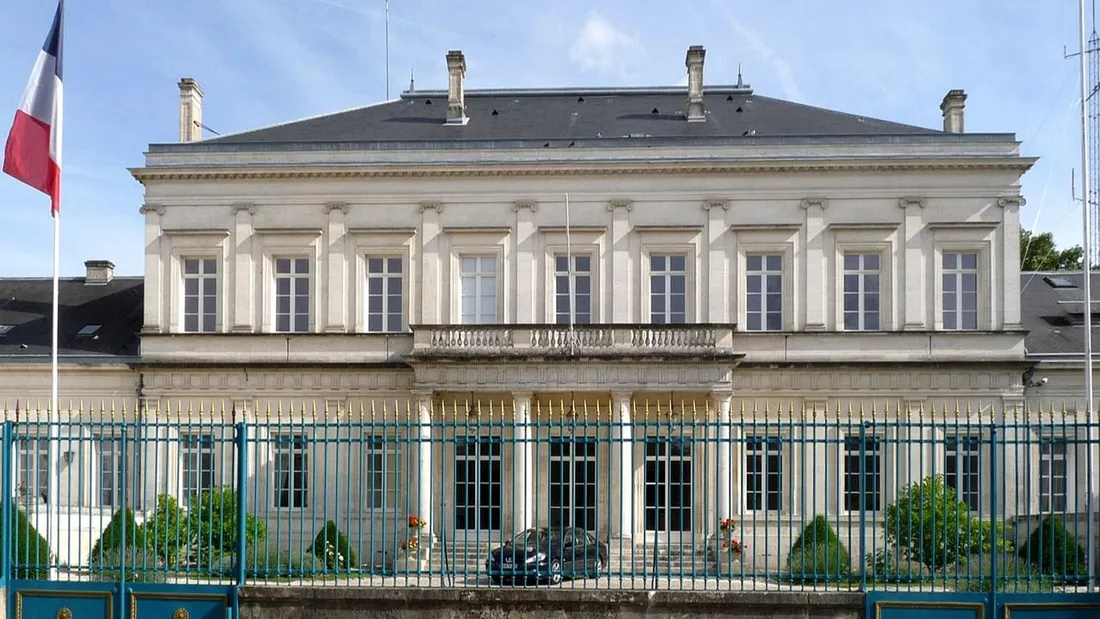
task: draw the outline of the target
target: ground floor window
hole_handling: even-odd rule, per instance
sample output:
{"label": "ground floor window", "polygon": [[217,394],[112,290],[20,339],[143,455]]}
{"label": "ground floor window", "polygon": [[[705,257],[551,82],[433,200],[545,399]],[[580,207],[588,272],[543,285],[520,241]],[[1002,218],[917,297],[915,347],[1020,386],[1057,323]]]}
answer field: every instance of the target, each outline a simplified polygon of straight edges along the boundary
{"label": "ground floor window", "polygon": [[595,530],[597,525],[597,443],[594,439],[554,437],[550,445],[549,496],[550,520],[551,526],[580,528],[588,531]]}
{"label": "ground floor window", "polygon": [[182,483],[181,502],[186,505],[193,498],[214,487],[216,478],[215,471],[216,460],[215,455],[215,443],[212,435],[202,434],[181,437]]}
{"label": "ground floor window", "polygon": [[31,438],[21,438],[16,443],[16,497],[26,504],[37,503],[46,503],[48,498],[48,472],[49,468],[48,453],[48,443],[47,439]]}
{"label": "ground floor window", "polygon": [[979,486],[980,439],[976,437],[964,436],[948,437],[945,446],[945,482],[947,486],[955,490],[957,499],[965,502],[971,511],[980,509],[980,499]]}
{"label": "ground floor window", "polygon": [[745,473],[746,509],[776,511],[782,510],[782,441],[777,437],[751,437],[747,440],[746,451]]}
{"label": "ground floor window", "polygon": [[651,437],[645,442],[645,463],[644,492],[645,496],[644,519],[646,531],[664,533],[691,531],[693,511],[693,476],[692,445],[687,439]]}
{"label": "ground floor window", "polygon": [[881,440],[876,437],[868,437],[862,440],[857,437],[848,437],[844,443],[843,498],[843,508],[848,511],[858,511],[864,508],[870,511],[877,511],[881,509],[882,476],[881,453]]}
{"label": "ground floor window", "polygon": [[1044,438],[1039,443],[1039,499],[1041,512],[1064,512],[1067,508],[1067,441],[1063,439]]}
{"label": "ground floor window", "polygon": [[454,481],[454,514],[456,531],[497,531],[501,529],[502,515],[501,486],[502,477],[501,440],[497,437],[458,438],[455,446]]}
{"label": "ground floor window", "polygon": [[308,466],[309,462],[306,438],[300,435],[283,435],[275,438],[274,477],[275,508],[308,508]]}

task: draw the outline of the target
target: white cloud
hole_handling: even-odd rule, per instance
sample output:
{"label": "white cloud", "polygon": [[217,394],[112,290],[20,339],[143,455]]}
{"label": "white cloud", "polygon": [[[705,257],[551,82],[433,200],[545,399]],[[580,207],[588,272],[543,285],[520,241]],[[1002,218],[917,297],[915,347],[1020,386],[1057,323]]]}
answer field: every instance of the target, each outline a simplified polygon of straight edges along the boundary
{"label": "white cloud", "polygon": [[569,59],[586,72],[605,73],[613,73],[622,72],[641,51],[641,45],[637,39],[625,33],[597,12],[591,11],[587,16],[580,34],[571,46],[569,52]]}
{"label": "white cloud", "polygon": [[794,101],[806,101],[805,96],[794,77],[793,71],[790,64],[770,46],[761,34],[737,19],[732,10],[724,7],[719,3],[712,1],[711,6],[721,13],[730,26],[736,31],[738,39],[744,43],[750,52],[755,54],[771,64],[787,98]]}

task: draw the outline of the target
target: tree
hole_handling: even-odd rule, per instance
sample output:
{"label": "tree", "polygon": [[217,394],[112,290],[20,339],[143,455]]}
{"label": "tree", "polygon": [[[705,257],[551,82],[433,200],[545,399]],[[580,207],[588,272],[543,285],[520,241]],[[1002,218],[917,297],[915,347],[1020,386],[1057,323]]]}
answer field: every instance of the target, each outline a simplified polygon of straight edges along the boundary
{"label": "tree", "polygon": [[1081,270],[1083,266],[1083,249],[1078,245],[1062,250],[1057,250],[1052,232],[1045,232],[1034,236],[1030,231],[1021,229],[1020,240],[1021,271],[1027,272],[1046,271],[1066,271]]}

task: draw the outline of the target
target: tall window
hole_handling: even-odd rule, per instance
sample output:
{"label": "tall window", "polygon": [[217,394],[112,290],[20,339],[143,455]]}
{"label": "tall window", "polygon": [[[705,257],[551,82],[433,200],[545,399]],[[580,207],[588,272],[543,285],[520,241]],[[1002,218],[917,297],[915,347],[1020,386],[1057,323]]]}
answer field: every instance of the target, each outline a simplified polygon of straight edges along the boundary
{"label": "tall window", "polygon": [[214,438],[209,435],[184,436],[181,440],[181,453],[183,473],[182,486],[182,503],[186,504],[194,497],[214,487],[216,479],[215,472],[215,445]]}
{"label": "tall window", "polygon": [[651,281],[650,292],[651,324],[681,324],[686,322],[686,255],[650,255],[650,273]]}
{"label": "tall window", "polygon": [[461,294],[461,312],[463,324],[492,324],[497,322],[497,261],[495,256],[462,256],[460,260]]}
{"label": "tall window", "polygon": [[783,284],[782,280],[783,256],[778,254],[748,254],[746,258],[746,298],[747,308],[746,312],[747,330],[754,331],[776,331],[783,329]]}
{"label": "tall window", "polygon": [[558,254],[555,258],[555,295],[556,323],[561,324],[591,324],[592,305],[591,284],[591,257],[571,255],[572,266],[570,270],[570,256]]}
{"label": "tall window", "polygon": [[17,496],[29,504],[47,502],[49,460],[48,459],[48,439],[24,438],[17,442]]}
{"label": "tall window", "polygon": [[[106,507],[118,507],[120,503],[120,473],[122,469],[120,442],[116,437],[108,435],[102,435],[97,437],[96,445],[98,449],[99,471],[99,505]],[[137,470],[135,466],[131,474]]]}
{"label": "tall window", "polygon": [[1040,511],[1049,513],[1054,512],[1064,512],[1067,508],[1067,444],[1066,440],[1050,439],[1045,439],[1040,442],[1039,477],[1039,491]]}
{"label": "tall window", "polygon": [[843,257],[843,317],[845,330],[860,331],[871,331],[880,329],[880,256],[876,254],[845,253]]}
{"label": "tall window", "polygon": [[967,253],[943,252],[942,292],[943,296],[942,302],[943,322],[944,329],[959,330],[976,330],[978,326],[978,297],[979,293],[978,276],[978,253]]}
{"label": "tall window", "polygon": [[183,330],[188,333],[207,333],[216,331],[217,297],[217,263],[216,259],[200,258],[184,258],[183,263]]}
{"label": "tall window", "polygon": [[308,258],[275,258],[275,326],[277,332],[308,332],[310,312],[310,262]]}
{"label": "tall window", "polygon": [[395,509],[398,505],[399,459],[398,444],[391,439],[382,436],[366,437],[363,444],[364,450],[361,483],[363,494],[363,503],[367,508],[384,509]]}
{"label": "tall window", "polygon": [[372,257],[367,259],[367,331],[378,333],[384,332],[393,333],[402,331],[403,301],[403,284],[402,259],[398,257]]}
{"label": "tall window", "polygon": [[298,435],[292,436],[280,436],[275,438],[275,473],[274,477],[275,485],[275,507],[286,508],[303,508],[308,506],[308,461],[307,446],[305,438]]}
{"label": "tall window", "polygon": [[846,439],[844,445],[844,509],[848,511],[858,511],[864,508],[868,511],[876,511],[880,510],[882,473],[881,460],[881,444],[878,438],[869,437],[862,441],[857,437]]}
{"label": "tall window", "polygon": [[977,437],[948,437],[945,446],[945,484],[956,491],[957,498],[966,503],[970,510],[975,511],[980,507],[980,495],[979,491],[980,441]]}
{"label": "tall window", "polygon": [[782,444],[779,438],[768,438],[752,437],[747,440],[745,469],[746,473],[746,509],[776,511],[782,508],[781,482],[782,478]]}

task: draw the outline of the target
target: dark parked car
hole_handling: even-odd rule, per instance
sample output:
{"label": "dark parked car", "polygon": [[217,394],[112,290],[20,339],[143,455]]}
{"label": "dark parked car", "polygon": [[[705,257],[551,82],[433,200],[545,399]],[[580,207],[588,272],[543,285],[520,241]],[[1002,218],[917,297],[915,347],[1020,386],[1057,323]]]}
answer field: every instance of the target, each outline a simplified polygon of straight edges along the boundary
{"label": "dark parked car", "polygon": [[535,580],[558,584],[565,578],[588,577],[598,576],[608,563],[608,546],[583,529],[573,528],[532,528],[524,531],[503,545],[490,551],[486,566],[493,583]]}

